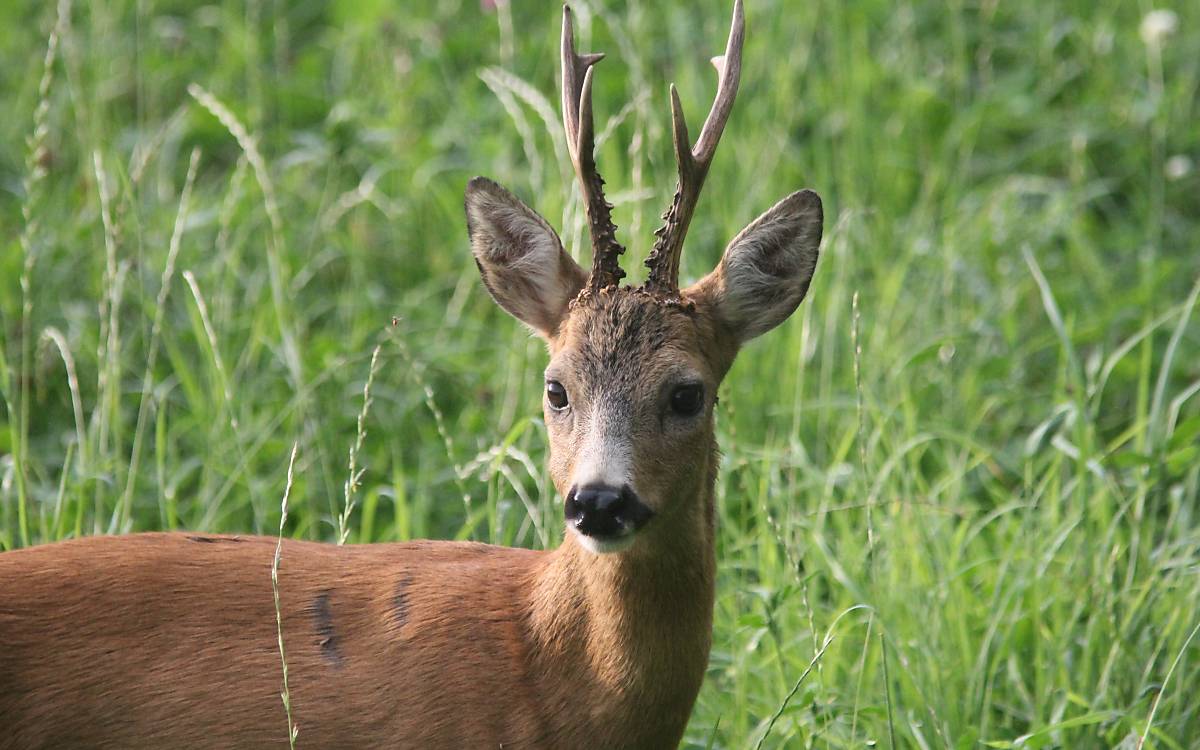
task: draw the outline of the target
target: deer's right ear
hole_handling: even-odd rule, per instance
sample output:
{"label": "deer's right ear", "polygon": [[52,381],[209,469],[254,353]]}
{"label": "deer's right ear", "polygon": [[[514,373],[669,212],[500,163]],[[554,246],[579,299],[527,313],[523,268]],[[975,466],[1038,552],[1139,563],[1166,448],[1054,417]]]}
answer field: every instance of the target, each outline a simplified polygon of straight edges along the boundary
{"label": "deer's right ear", "polygon": [[468,230],[474,256],[484,283],[494,300],[506,311],[547,339],[554,336],[567,312],[568,305],[587,281],[587,273],[566,253],[558,236],[543,218],[498,184],[483,177],[476,177],[468,183],[465,200]]}

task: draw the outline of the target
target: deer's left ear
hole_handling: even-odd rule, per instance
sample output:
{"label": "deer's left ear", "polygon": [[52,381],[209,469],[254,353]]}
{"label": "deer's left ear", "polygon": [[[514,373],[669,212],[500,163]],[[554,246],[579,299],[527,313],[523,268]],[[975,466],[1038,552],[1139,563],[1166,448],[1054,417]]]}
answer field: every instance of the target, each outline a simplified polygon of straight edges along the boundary
{"label": "deer's left ear", "polygon": [[712,310],[741,344],[777,326],[790,316],[806,295],[816,265],[823,228],[822,204],[818,194],[809,190],[802,190],[785,198],[749,225],[731,241],[716,269],[683,293]]}
{"label": "deer's left ear", "polygon": [[501,186],[485,178],[477,177],[468,182],[465,199],[467,222],[473,253],[487,290],[502,308],[548,340],[555,335],[571,301],[587,281],[587,274],[565,251],[558,236],[544,219]]}

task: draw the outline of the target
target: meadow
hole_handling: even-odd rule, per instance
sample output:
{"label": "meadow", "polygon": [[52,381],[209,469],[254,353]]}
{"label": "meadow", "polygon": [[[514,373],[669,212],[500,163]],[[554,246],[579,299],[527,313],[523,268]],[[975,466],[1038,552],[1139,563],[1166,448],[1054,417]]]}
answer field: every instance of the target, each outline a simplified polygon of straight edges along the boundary
{"label": "meadow", "polygon": [[[789,191],[810,186],[825,198],[826,236],[810,295],[790,322],[745,348],[720,393],[719,573],[712,661],[684,743],[691,748],[1200,748],[1200,272],[1200,4],[1015,0],[932,3],[751,0],[741,92],[690,233],[681,276],[701,277],[738,229]],[[277,534],[289,453],[298,446],[285,535],[352,543],[434,537],[551,548],[562,535],[561,504],[547,476],[541,406],[544,346],[490,302],[470,257],[461,202],[467,179],[481,173],[505,184],[559,227],[569,250],[587,263],[588,244],[558,115],[558,4],[469,0],[121,0],[53,3],[24,0],[0,4],[0,468],[0,550],[83,535],[167,529]],[[578,1],[580,47],[609,53],[596,72],[598,155],[635,282],[674,183],[667,84],[678,83],[689,121],[699,124],[710,102],[731,3]]]}

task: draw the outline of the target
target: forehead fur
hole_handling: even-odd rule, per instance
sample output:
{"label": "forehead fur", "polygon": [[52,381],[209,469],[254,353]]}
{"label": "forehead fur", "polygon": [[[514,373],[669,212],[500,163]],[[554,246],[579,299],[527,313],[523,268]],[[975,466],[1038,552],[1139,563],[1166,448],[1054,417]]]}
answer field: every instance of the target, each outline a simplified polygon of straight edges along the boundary
{"label": "forehead fur", "polygon": [[611,287],[596,293],[583,294],[573,302],[568,318],[551,346],[554,356],[569,349],[572,361],[597,377],[623,380],[647,366],[654,366],[673,355],[687,357],[693,365],[702,367],[719,380],[731,365],[736,349],[736,342],[720,328],[706,311],[691,303],[671,304],[637,287]]}

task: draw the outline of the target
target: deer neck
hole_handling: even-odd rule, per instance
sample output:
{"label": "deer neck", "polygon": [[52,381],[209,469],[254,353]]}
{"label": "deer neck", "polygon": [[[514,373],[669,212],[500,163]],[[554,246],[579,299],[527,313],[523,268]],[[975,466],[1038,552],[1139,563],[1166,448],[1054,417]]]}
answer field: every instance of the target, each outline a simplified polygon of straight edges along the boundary
{"label": "deer neck", "polygon": [[[545,696],[554,705],[592,714],[593,731],[602,732],[579,746],[662,747],[679,741],[703,678],[711,642],[715,568],[713,497],[716,459],[715,448],[695,487],[675,507],[681,509],[670,517],[657,517],[630,549],[614,554],[595,554],[583,548],[569,531],[535,578],[530,621],[531,652],[536,672],[551,678],[544,683],[556,694]],[[667,728],[654,737],[638,737],[646,728],[646,715],[662,717]]]}

